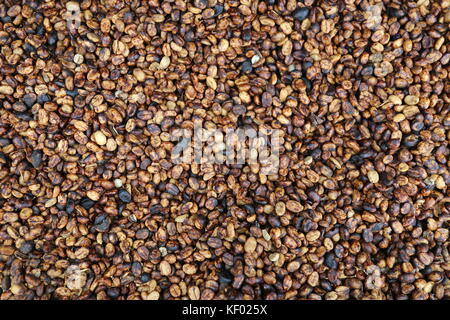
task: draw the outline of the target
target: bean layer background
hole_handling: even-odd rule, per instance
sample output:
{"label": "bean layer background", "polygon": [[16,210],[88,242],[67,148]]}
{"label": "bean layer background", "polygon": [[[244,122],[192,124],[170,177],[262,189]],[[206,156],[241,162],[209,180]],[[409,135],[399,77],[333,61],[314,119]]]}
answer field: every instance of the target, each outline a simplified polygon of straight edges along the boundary
{"label": "bean layer background", "polygon": [[[444,299],[450,297],[449,206],[449,163],[450,115],[449,110],[450,0],[387,1],[197,0],[102,1],[86,0],[81,2],[0,0],[0,299]],[[284,131],[278,175],[262,176],[259,165],[175,164],[169,158],[175,142],[169,140],[173,129],[192,127],[194,119],[202,119],[206,128],[272,128]],[[79,18],[79,25],[69,25],[74,18]]]}

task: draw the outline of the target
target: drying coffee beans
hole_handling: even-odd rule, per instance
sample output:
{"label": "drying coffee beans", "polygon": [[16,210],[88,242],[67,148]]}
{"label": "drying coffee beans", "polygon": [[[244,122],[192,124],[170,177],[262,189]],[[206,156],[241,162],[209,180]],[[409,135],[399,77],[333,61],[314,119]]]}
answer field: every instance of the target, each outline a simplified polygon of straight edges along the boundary
{"label": "drying coffee beans", "polygon": [[279,299],[359,299],[450,299],[449,185],[450,97],[450,0],[137,0],[25,1],[1,0],[0,9],[0,300],[97,299],[137,300],[142,299]]}

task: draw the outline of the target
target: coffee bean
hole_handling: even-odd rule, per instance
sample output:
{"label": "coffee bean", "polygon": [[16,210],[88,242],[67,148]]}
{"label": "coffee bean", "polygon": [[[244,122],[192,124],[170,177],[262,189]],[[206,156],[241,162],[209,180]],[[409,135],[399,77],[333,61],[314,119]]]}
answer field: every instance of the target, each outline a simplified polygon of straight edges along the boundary
{"label": "coffee bean", "polygon": [[45,103],[50,101],[50,97],[46,94],[42,94],[37,97],[37,103],[41,104],[41,105]]}
{"label": "coffee bean", "polygon": [[236,115],[241,115],[245,114],[246,110],[245,106],[241,104],[237,104],[239,105],[234,105],[232,108],[232,112]]}
{"label": "coffee bean", "polygon": [[48,39],[48,43],[51,47],[52,46],[56,44],[58,40],[57,36],[57,32],[53,30],[53,31],[50,32]]}
{"label": "coffee bean", "polygon": [[325,256],[325,264],[328,268],[335,269],[337,268],[337,265],[335,257],[332,253],[327,253]]}
{"label": "coffee bean", "polygon": [[80,205],[87,210],[91,209],[95,204],[95,202],[90,199],[86,197],[82,199],[81,198]]}
{"label": "coffee bean", "polygon": [[293,14],[294,19],[301,21],[305,20],[308,17],[309,13],[309,9],[307,7],[303,7],[301,8],[297,8],[293,13]]}
{"label": "coffee bean", "polygon": [[394,17],[399,18],[403,16],[404,15],[402,11],[402,10],[392,7],[388,6],[386,9],[386,13],[391,17]]}
{"label": "coffee bean", "polygon": [[[450,235],[447,220],[450,210],[448,79],[450,56],[448,41],[449,1],[319,1],[231,1],[227,0],[157,1],[124,5],[119,1],[28,1],[2,1],[0,16],[0,299],[33,300],[189,300],[383,300],[445,300],[448,296],[448,251]],[[204,141],[194,159],[187,159],[194,143],[190,137],[199,122],[203,129],[224,133],[224,141]],[[259,139],[226,137],[228,130],[256,129]],[[216,157],[223,147],[245,156],[242,162]]]}
{"label": "coffee bean", "polygon": [[168,193],[174,196],[178,195],[180,191],[179,190],[177,186],[173,184],[170,184],[170,183],[166,185],[166,189]]}
{"label": "coffee bean", "polygon": [[72,97],[76,97],[78,94],[78,89],[74,89],[76,90],[68,90],[66,91],[67,95],[71,96]]}
{"label": "coffee bean", "polygon": [[251,60],[245,60],[241,65],[241,71],[244,73],[248,73],[252,71],[253,69],[253,68]]}
{"label": "coffee bean", "polygon": [[222,268],[221,272],[219,274],[219,282],[224,284],[228,284],[233,282],[233,278],[234,278],[230,271],[226,270],[227,269]]}
{"label": "coffee bean", "polygon": [[140,278],[141,282],[144,283],[148,283],[146,282],[150,281],[150,274],[148,273],[142,273],[141,277]]}
{"label": "coffee bean", "polygon": [[120,295],[120,291],[119,288],[109,288],[108,287],[107,292],[108,297],[115,299],[116,298]]}
{"label": "coffee bean", "polygon": [[15,112],[14,115],[19,119],[25,121],[29,121],[33,120],[33,118],[29,113],[21,112]]}
{"label": "coffee bean", "polygon": [[25,43],[23,47],[26,52],[32,52],[36,51],[36,48],[27,42],[28,43]]}
{"label": "coffee bean", "polygon": [[31,164],[32,164],[34,168],[38,168],[40,165],[42,161],[43,155],[42,150],[34,150],[31,155]]}
{"label": "coffee bean", "polygon": [[310,92],[312,88],[312,84],[310,80],[306,78],[302,78],[303,82],[304,81],[306,88],[307,92]]}
{"label": "coffee bean", "polygon": [[45,29],[43,25],[41,24],[37,26],[35,31],[37,35],[41,36],[44,35],[45,31]]}
{"label": "coffee bean", "polygon": [[366,66],[362,69],[361,74],[363,76],[369,76],[373,74],[374,69],[373,65],[369,65],[367,66]]}
{"label": "coffee bean", "polygon": [[94,221],[94,225],[95,229],[99,232],[105,232],[109,229],[111,221],[107,214],[100,214],[100,215],[96,217]]}
{"label": "coffee bean", "polygon": [[213,17],[216,17],[223,13],[224,9],[224,6],[222,4],[218,4],[214,6],[214,12],[215,12]]}
{"label": "coffee bean", "polygon": [[27,254],[31,253],[34,249],[34,242],[32,241],[24,241],[21,245],[19,249],[19,251],[23,253],[23,254]]}
{"label": "coffee bean", "polygon": [[132,198],[129,192],[124,189],[120,189],[118,193],[119,198],[122,202],[126,203],[130,203],[132,199]]}
{"label": "coffee bean", "polygon": [[75,203],[72,199],[68,199],[66,204],[66,208],[65,209],[68,214],[74,213],[73,212],[75,208]]}
{"label": "coffee bean", "polygon": [[30,94],[26,94],[23,98],[23,102],[28,106],[26,107],[32,107],[36,101],[37,99],[37,98],[36,94],[32,93],[28,93]]}

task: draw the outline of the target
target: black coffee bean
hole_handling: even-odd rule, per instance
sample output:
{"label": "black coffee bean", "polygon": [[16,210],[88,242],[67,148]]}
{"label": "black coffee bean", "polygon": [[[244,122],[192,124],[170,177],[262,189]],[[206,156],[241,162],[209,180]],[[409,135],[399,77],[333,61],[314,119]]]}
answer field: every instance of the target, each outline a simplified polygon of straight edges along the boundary
{"label": "black coffee bean", "polygon": [[248,59],[244,61],[241,65],[241,71],[245,73],[251,72],[253,69],[252,63],[250,59],[249,61]]}
{"label": "black coffee bean", "polygon": [[27,52],[32,52],[36,51],[36,48],[30,44],[29,43],[25,43],[24,46],[24,50]]}
{"label": "black coffee bean", "polygon": [[338,265],[336,261],[335,257],[333,253],[327,253],[325,256],[325,264],[328,268],[332,269],[336,269]]}
{"label": "black coffee bean", "polygon": [[299,8],[294,11],[293,14],[294,19],[301,21],[305,20],[308,17],[309,13],[309,8],[303,7],[301,8]]}
{"label": "black coffee bean", "polygon": [[27,107],[32,107],[36,101],[37,99],[37,98],[36,94],[32,93],[29,93],[25,95],[24,94],[23,101]]}
{"label": "black coffee bean", "polygon": [[1,17],[0,20],[4,23],[6,23],[11,22],[12,18],[9,16],[3,16],[5,17]]}
{"label": "black coffee bean", "polygon": [[373,234],[371,230],[369,229],[364,229],[363,233],[363,237],[364,241],[369,243],[373,241]]}
{"label": "black coffee bean", "polygon": [[122,202],[127,203],[131,202],[132,198],[129,192],[124,189],[120,189],[118,193],[119,198]]}
{"label": "black coffee bean", "polygon": [[140,278],[140,279],[142,283],[146,283],[146,282],[150,281],[150,275],[147,273],[143,273]]}
{"label": "black coffee bean", "polygon": [[31,155],[31,163],[35,169],[36,168],[39,167],[42,161],[43,155],[42,150],[34,150]]}
{"label": "black coffee bean", "polygon": [[51,46],[55,45],[58,40],[57,32],[55,31],[51,31],[48,38],[48,44]]}
{"label": "black coffee bean", "polygon": [[106,214],[101,214],[97,216],[94,221],[94,225],[95,229],[99,232],[106,232],[109,228],[111,221],[108,215]]}
{"label": "black coffee bean", "polygon": [[417,135],[411,134],[404,139],[402,143],[405,147],[410,148],[414,147],[415,146],[419,143],[419,137]]}
{"label": "black coffee bean", "polygon": [[361,74],[363,76],[368,76],[372,75],[374,70],[374,66],[372,65],[368,65],[366,66],[362,69]]}
{"label": "black coffee bean", "polygon": [[281,81],[285,84],[291,84],[293,80],[293,78],[291,74],[285,74],[281,77]]}
{"label": "black coffee bean", "polygon": [[224,268],[223,267],[220,273],[219,271],[219,282],[222,283],[231,283],[233,281],[234,277],[231,273],[231,272]]}
{"label": "black coffee bean", "polygon": [[44,26],[41,24],[39,24],[36,28],[36,34],[40,36],[42,36],[44,34],[45,30]]}
{"label": "black coffee bean", "polygon": [[25,121],[29,121],[33,120],[33,117],[27,112],[14,112],[14,115],[19,119]]}
{"label": "black coffee bean", "polygon": [[66,208],[65,209],[68,214],[71,214],[74,210],[75,205],[74,200],[70,199],[68,199],[66,204]]}
{"label": "black coffee bean", "polygon": [[242,39],[245,41],[250,41],[251,39],[251,30],[249,29],[245,29],[242,34]]}
{"label": "black coffee bean", "polygon": [[1,283],[1,288],[5,291],[9,289],[11,285],[11,277],[7,275],[5,275],[2,280]]}
{"label": "black coffee bean", "polygon": [[50,97],[46,94],[42,94],[44,95],[40,95],[37,97],[37,101],[39,104],[43,104],[50,101]]}
{"label": "black coffee bean", "polygon": [[142,264],[139,262],[133,262],[131,268],[131,272],[132,270],[133,275],[138,276],[142,273]]}
{"label": "black coffee bean", "polygon": [[355,154],[351,156],[349,160],[352,163],[358,165],[362,164],[364,162],[363,158],[359,155],[357,154]]}
{"label": "black coffee bean", "polygon": [[0,138],[0,147],[3,147],[8,145],[11,144],[11,140],[7,138]]}
{"label": "black coffee bean", "polygon": [[118,213],[120,214],[122,213],[126,206],[126,204],[124,203],[120,203],[118,206]]}
{"label": "black coffee bean", "polygon": [[82,199],[81,198],[80,204],[84,209],[88,210],[94,206],[95,202],[92,200],[86,197]]}
{"label": "black coffee bean", "polygon": [[115,287],[113,288],[108,288],[106,294],[107,292],[108,297],[115,299],[116,298],[120,295],[120,291],[119,288],[115,288]]}
{"label": "black coffee bean", "polygon": [[404,16],[404,14],[402,10],[393,7],[389,7],[389,5],[386,9],[386,13],[389,15],[387,16],[399,18],[403,16]]}
{"label": "black coffee bean", "polygon": [[333,288],[330,282],[326,280],[322,280],[320,283],[322,288],[327,291],[332,291],[333,289]]}
{"label": "black coffee bean", "polygon": [[31,208],[34,215],[38,215],[40,213],[40,209],[36,206],[32,206],[32,208]]}
{"label": "black coffee bean", "polygon": [[[41,1],[42,0],[38,0],[36,1],[29,1],[28,4],[30,7],[30,8],[35,9],[37,9]],[[37,17],[38,15],[41,16],[38,12],[36,15]]]}
{"label": "black coffee bean", "polygon": [[393,182],[391,178],[389,176],[385,171],[382,171],[380,174],[380,179],[379,179],[382,184],[386,186],[389,186],[393,184]]}
{"label": "black coffee bean", "polygon": [[411,127],[413,131],[420,132],[424,127],[424,123],[422,122],[417,122],[413,123]]}
{"label": "black coffee bean", "polygon": [[33,251],[34,247],[34,242],[32,241],[24,241],[21,245],[19,249],[19,251],[23,253],[24,254],[28,254]]}
{"label": "black coffee bean", "polygon": [[75,90],[67,90],[66,93],[68,95],[72,97],[72,98],[77,96],[78,94],[78,89],[73,89]]}
{"label": "black coffee bean", "polygon": [[218,4],[214,6],[214,9],[215,13],[213,17],[217,17],[218,15],[222,14],[224,10],[224,6],[222,4]]}
{"label": "black coffee bean", "polygon": [[313,65],[313,63],[309,61],[303,61],[302,66],[302,70],[305,71]]}
{"label": "black coffee bean", "polygon": [[307,193],[307,194],[310,199],[314,202],[317,203],[321,201],[321,199],[320,195],[316,192],[312,190]]}

